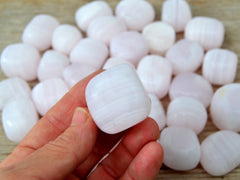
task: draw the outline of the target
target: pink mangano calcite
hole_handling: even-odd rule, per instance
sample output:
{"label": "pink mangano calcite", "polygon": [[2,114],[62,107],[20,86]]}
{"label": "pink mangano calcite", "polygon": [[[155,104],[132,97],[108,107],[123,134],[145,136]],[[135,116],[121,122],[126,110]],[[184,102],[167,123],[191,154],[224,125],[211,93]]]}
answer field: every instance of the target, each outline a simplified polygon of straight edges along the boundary
{"label": "pink mangano calcite", "polygon": [[62,74],[65,68],[69,65],[70,61],[67,56],[59,52],[52,50],[47,50],[43,55],[38,68],[38,79],[41,81],[48,79],[55,78],[63,78],[63,76]]}
{"label": "pink mangano calcite", "polygon": [[155,12],[153,7],[148,1],[142,0],[141,1],[137,0],[123,0],[119,2],[116,7],[116,16],[124,22],[129,30],[141,31],[145,26],[153,21],[155,16]]}
{"label": "pink mangano calcite", "polygon": [[190,97],[179,97],[170,102],[170,103],[167,110],[167,123],[168,127],[173,126],[183,127],[191,129],[197,134],[199,134],[204,128],[206,124],[207,120],[207,112],[205,108],[202,103]]}
{"label": "pink mangano calcite", "polygon": [[66,94],[69,89],[65,82],[62,79],[58,78],[54,78],[52,79],[48,79],[43,81],[39,83],[33,88],[32,93],[32,98],[37,110],[41,116],[45,115],[50,108],[54,105]]}
{"label": "pink mangano calcite", "polygon": [[13,44],[6,47],[3,51],[1,55],[1,62],[0,60],[2,70],[7,77],[18,77],[23,79],[27,81],[35,80],[37,77],[37,70],[40,60],[40,55],[36,48],[33,47],[27,44],[19,43],[17,44]]}
{"label": "pink mangano calcite", "polygon": [[156,55],[148,55],[143,58],[139,63],[137,68],[137,72],[140,79],[143,84],[144,87],[148,93],[151,93],[156,95],[160,99],[164,97],[168,92],[172,75],[172,68],[170,62],[166,59],[160,56]]}
{"label": "pink mangano calcite", "polygon": [[92,66],[97,69],[100,69],[104,63],[107,58],[109,53],[108,50],[107,46],[103,43],[95,39],[89,38],[85,38],[80,41],[71,52],[70,55],[70,59],[72,63],[76,63],[85,64]]}
{"label": "pink mangano calcite", "polygon": [[111,58],[107,59],[102,68],[103,69],[108,69],[114,66],[121,64],[125,64],[125,63],[133,66],[133,64],[132,64],[128,61],[122,58],[116,57],[109,57]]}
{"label": "pink mangano calcite", "polygon": [[160,137],[160,141],[159,141],[163,148],[164,152],[164,156],[163,163],[170,168],[179,171],[185,171],[193,169],[197,166],[200,160],[200,153],[201,155],[200,144],[197,135],[190,129],[189,129],[182,127],[168,127],[162,130]]}
{"label": "pink mangano calcite", "polygon": [[114,38],[113,39],[110,44],[110,52],[112,57],[119,57],[124,59],[128,61],[134,65],[137,66],[137,65],[142,58],[148,54],[149,50],[147,42],[144,38],[139,32],[133,31],[126,31],[128,32],[123,32],[118,35]]}
{"label": "pink mangano calcite", "polygon": [[169,92],[170,99],[173,100],[180,97],[191,97],[197,100],[203,104],[205,106],[203,107],[208,107],[210,105],[211,99],[213,95],[213,89],[210,83],[205,79],[201,76],[195,73],[184,73],[177,75],[173,80],[170,87]]}
{"label": "pink mangano calcite", "polygon": [[8,101],[12,98],[19,97],[26,98],[30,98],[31,96],[31,91],[30,87],[26,81],[20,78],[16,77],[12,78],[9,78],[1,81],[0,84],[0,111]]}
{"label": "pink mangano calcite", "polygon": [[7,102],[2,111],[2,120],[4,131],[9,140],[19,143],[37,122],[39,118],[37,112],[33,103],[31,99],[29,98],[25,98],[18,96],[19,97],[14,97]]}
{"label": "pink mangano calcite", "polygon": [[114,134],[125,130],[131,127],[144,120],[148,115],[150,111],[151,102],[134,69],[131,65],[125,64],[120,64],[104,71],[93,78],[89,82],[86,88],[85,95],[88,108],[91,115],[96,124],[102,131],[110,134]]}
{"label": "pink mangano calcite", "polygon": [[171,47],[173,46],[176,37],[175,32],[172,26],[164,22],[158,21],[154,21],[156,22],[151,23],[144,27],[142,33],[144,37],[148,43],[149,49],[151,54],[165,55],[166,51]]}
{"label": "pink mangano calcite", "polygon": [[240,83],[234,83],[223,86],[216,91],[212,99],[211,105],[210,108],[210,112],[212,119],[213,122],[219,129],[237,131],[235,132],[240,132]]}
{"label": "pink mangano calcite", "polygon": [[204,58],[202,70],[203,76],[211,83],[217,85],[221,85],[228,84],[233,82],[235,78],[237,70],[238,59],[237,55],[233,52],[229,50],[223,49],[212,49],[207,52]]}
{"label": "pink mangano calcite", "polygon": [[81,80],[84,78],[97,70],[96,68],[86,64],[74,63],[65,68],[63,72],[63,76],[65,81],[68,85],[70,88],[74,86],[76,84]]}
{"label": "pink mangano calcite", "polygon": [[176,32],[183,32],[188,22],[191,20],[192,16],[191,10],[189,4],[184,0],[165,0],[162,7],[162,13],[161,18],[162,16],[162,21],[172,25]]}
{"label": "pink mangano calcite", "polygon": [[160,131],[164,128],[166,123],[166,119],[164,110],[163,106],[161,102],[156,95],[152,94],[148,94],[148,95],[151,100],[151,110],[148,116],[153,119],[155,120],[158,125]]}
{"label": "pink mangano calcite", "polygon": [[82,34],[81,33],[75,26],[67,24],[62,24],[57,27],[53,33],[52,42],[52,46],[55,50],[65,54],[68,55],[69,55],[71,51],[82,38]]}
{"label": "pink mangano calcite", "polygon": [[23,33],[22,38],[23,42],[31,45],[36,48],[40,51],[43,51],[51,47],[52,41],[52,37],[54,30],[58,27],[59,23],[57,19],[52,16],[43,14],[42,14],[35,16],[29,23],[26,27]]}
{"label": "pink mangano calcite", "polygon": [[202,142],[201,147],[201,158],[200,162],[202,167],[203,167],[206,172],[213,176],[222,176],[230,172],[234,169],[238,167],[240,163],[240,136],[238,133],[231,131],[224,130],[214,133],[209,136]]}
{"label": "pink mangano calcite", "polygon": [[182,73],[189,72],[193,72],[197,70],[201,65],[203,60],[204,52],[203,48],[197,43],[195,42],[184,39],[182,39],[175,44],[168,50],[166,54],[166,58],[171,62],[173,70],[173,74],[176,75]]}
{"label": "pink mangano calcite", "polygon": [[85,30],[86,32],[88,27],[90,23],[90,22],[98,17],[105,16],[109,16],[113,15],[112,9],[106,2],[97,0],[86,4],[82,6],[76,11],[75,16],[76,23],[81,30],[85,32]]}
{"label": "pink mangano calcite", "polygon": [[185,37],[186,39],[198,42],[203,48],[205,50],[209,50],[215,48],[219,48],[222,46],[224,39],[224,34],[225,32],[223,24],[218,20],[214,18],[206,17],[194,17],[193,19],[189,21],[185,29]]}
{"label": "pink mangano calcite", "polygon": [[104,17],[99,17],[93,20],[89,25],[87,31],[87,36],[91,38],[96,39],[104,43],[108,46],[114,37],[122,32],[126,31],[126,25],[120,20],[116,17],[112,16],[102,16]]}

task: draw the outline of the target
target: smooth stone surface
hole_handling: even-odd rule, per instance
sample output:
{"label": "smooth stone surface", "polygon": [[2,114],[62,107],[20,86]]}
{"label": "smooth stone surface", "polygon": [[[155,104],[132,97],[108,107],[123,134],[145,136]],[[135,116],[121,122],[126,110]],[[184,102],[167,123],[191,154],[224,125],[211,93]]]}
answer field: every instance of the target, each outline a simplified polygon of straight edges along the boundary
{"label": "smooth stone surface", "polygon": [[153,7],[148,1],[142,0],[141,1],[137,0],[122,0],[117,4],[115,12],[117,17],[123,21],[126,25],[129,30],[141,31],[145,26],[153,21],[155,16],[155,12]]}
{"label": "smooth stone surface", "polygon": [[108,56],[108,50],[107,46],[103,43],[97,40],[90,38],[84,38],[86,39],[82,39],[75,47],[72,51],[70,55],[70,59],[72,63],[76,63],[85,64],[92,66],[97,69],[100,69],[104,63]]}
{"label": "smooth stone surface", "polygon": [[230,84],[223,86],[217,90],[213,96],[210,108],[210,112],[212,119],[213,123],[220,129],[236,131],[236,132],[240,132],[240,83],[232,83],[234,84]]}
{"label": "smooth stone surface", "polygon": [[87,104],[89,111],[98,127],[103,131],[110,134],[114,134],[125,130],[131,127],[144,120],[148,116],[150,109],[151,102],[138,77],[136,73],[134,68],[130,65],[126,64],[122,64],[111,68],[103,72],[91,79],[86,88],[85,95]]}
{"label": "smooth stone surface", "polygon": [[211,83],[217,85],[223,85],[231,83],[234,81],[236,75],[237,69],[238,60],[238,56],[232,51],[224,49],[212,49],[207,52],[204,58],[202,72],[204,77]]}
{"label": "smooth stone surface", "polygon": [[63,78],[63,76],[62,74],[65,68],[69,65],[70,61],[67,56],[56,51],[52,50],[47,50],[43,55],[38,67],[38,79],[41,81],[48,79],[55,78]]}
{"label": "smooth stone surface", "polygon": [[166,54],[166,58],[171,62],[173,70],[173,74],[176,75],[182,73],[189,72],[193,72],[197,70],[201,65],[203,60],[204,52],[203,48],[197,43],[195,42],[184,39],[182,39],[175,44],[168,50]]}
{"label": "smooth stone surface", "polygon": [[148,94],[148,95],[151,100],[151,110],[148,116],[155,120],[158,125],[160,131],[164,128],[166,123],[166,119],[164,109],[162,104],[160,100],[153,94]]}
{"label": "smooth stone surface", "polygon": [[20,78],[16,77],[14,78],[9,78],[4,80],[0,82],[0,110],[1,110],[10,98],[17,97],[27,98],[31,97],[31,90],[28,84],[25,80],[24,80]]}
{"label": "smooth stone surface", "polygon": [[212,134],[209,136],[202,142],[201,147],[201,161],[200,159],[201,164],[204,169],[208,173],[213,176],[221,176],[225,175],[230,172],[238,166],[239,166],[240,162],[240,135],[234,132],[230,131],[223,130]]}
{"label": "smooth stone surface", "polygon": [[148,54],[149,50],[147,42],[144,38],[139,32],[133,31],[126,31],[128,32],[123,32],[119,34],[114,38],[113,39],[110,44],[110,52],[112,57],[117,57],[122,58],[137,66],[137,65],[141,59],[142,58]]}
{"label": "smooth stone surface", "polygon": [[111,8],[106,2],[102,1],[92,1],[94,2],[90,2],[82,6],[76,11],[75,15],[75,19],[78,26],[82,31],[86,32],[88,27],[90,23],[90,22],[98,17],[105,16],[109,16],[113,15],[112,9]]}
{"label": "smooth stone surface", "polygon": [[43,81],[39,83],[33,88],[32,93],[32,98],[34,103],[37,110],[41,116],[45,115],[49,109],[59,101],[67,92],[69,90],[66,84],[62,79],[58,78],[53,78],[55,79],[48,79]]}
{"label": "smooth stone surface", "polygon": [[52,16],[43,14],[38,14],[40,15],[36,15],[28,24],[25,28],[22,36],[22,40],[23,42],[31,45],[36,48],[40,51],[43,51],[51,47],[52,41],[52,36],[54,31],[57,27],[59,24],[58,20]]}
{"label": "smooth stone surface", "polygon": [[82,38],[82,34],[81,33],[75,26],[68,24],[63,24],[61,25],[60,25],[54,30],[52,40],[52,46],[55,50],[65,54],[68,55],[69,55],[71,51]]}
{"label": "smooth stone surface", "polygon": [[190,97],[180,97],[170,102],[167,112],[167,125],[170,126],[174,126],[183,127],[191,129],[197,134],[199,134],[204,128],[206,124],[207,120],[207,112],[205,108],[202,103]]}
{"label": "smooth stone surface", "polygon": [[199,16],[200,17],[195,17],[191,20],[188,23],[185,29],[185,37],[186,39],[198,42],[203,48],[205,50],[207,50],[215,48],[220,48],[222,45],[224,40],[224,36],[225,30],[223,24],[218,20],[214,18],[207,17],[203,17]]}
{"label": "smooth stone surface", "polygon": [[39,118],[36,110],[33,103],[30,98],[23,98],[18,96],[13,98],[7,102],[2,111],[2,121],[4,130],[6,135],[8,139],[14,142],[20,142],[24,137],[31,129],[37,122]]}
{"label": "smooth stone surface", "polygon": [[149,55],[147,56],[146,56],[140,61],[138,65],[137,70],[138,75],[146,90],[149,93],[155,94],[159,99],[163,98],[168,92],[171,80],[172,74],[172,68],[170,62],[166,59],[160,56],[156,55]]}
{"label": "smooth stone surface", "polygon": [[173,80],[170,87],[169,92],[170,99],[173,100],[180,97],[191,97],[197,100],[202,103],[205,107],[208,107],[211,101],[213,94],[213,89],[210,83],[205,79],[201,76],[197,74],[193,73],[183,73],[178,75],[173,79]]}
{"label": "smooth stone surface", "polygon": [[195,133],[190,129],[185,128],[181,127],[169,127],[162,130],[160,137],[160,141],[159,141],[163,148],[164,152],[164,156],[163,163],[170,168],[179,171],[185,171],[193,169],[197,166],[200,160],[200,144],[198,139]]}
{"label": "smooth stone surface", "polygon": [[126,26],[122,21],[117,18],[113,16],[102,16],[104,17],[99,17],[95,19],[90,23],[88,28],[87,31],[87,36],[91,38],[96,39],[104,43],[108,46],[114,37],[121,33],[122,32],[126,31]]}
{"label": "smooth stone surface", "polygon": [[0,60],[2,70],[7,77],[18,77],[23,79],[27,81],[35,80],[37,77],[37,70],[39,63],[40,59],[40,55],[38,51],[33,47],[27,44],[19,43],[17,44],[13,44],[6,47],[3,51],[1,55],[1,62]]}
{"label": "smooth stone surface", "polygon": [[112,67],[118,65],[127,63],[126,64],[132,65],[129,61],[122,59],[124,58],[114,57],[110,57],[112,58],[107,59],[102,68],[103,69],[108,69]]}
{"label": "smooth stone surface", "polygon": [[173,26],[174,30],[177,32],[183,32],[188,22],[191,20],[192,16],[191,10],[189,4],[184,0],[165,0],[162,7],[162,16],[161,14],[162,21],[167,23]]}
{"label": "smooth stone surface", "polygon": [[156,21],[152,23],[151,23],[144,27],[142,33],[144,37],[148,43],[149,48],[151,53],[153,54],[164,55],[169,48],[174,44],[176,36],[175,38],[175,32],[172,26],[166,23],[160,21]]}
{"label": "smooth stone surface", "polygon": [[97,70],[97,69],[93,67],[86,64],[73,63],[65,68],[63,72],[63,76],[65,81],[71,89],[71,87],[72,87],[81,80],[91,74]]}

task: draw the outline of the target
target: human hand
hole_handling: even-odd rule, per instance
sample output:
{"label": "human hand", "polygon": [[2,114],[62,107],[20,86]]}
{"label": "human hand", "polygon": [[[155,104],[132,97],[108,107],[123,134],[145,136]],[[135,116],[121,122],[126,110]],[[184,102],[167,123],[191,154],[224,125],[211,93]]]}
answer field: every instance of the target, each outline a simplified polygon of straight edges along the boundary
{"label": "human hand", "polygon": [[[80,179],[121,179],[125,180],[129,179],[146,180],[154,179],[157,175],[163,159],[163,151],[161,145],[155,141],[159,135],[159,130],[155,121],[150,118],[145,119],[144,121],[124,132],[113,135],[106,134],[98,129],[88,112],[85,97],[85,88],[91,78],[102,71],[98,71],[81,81],[76,85],[39,121],[14,150],[0,165],[0,179],[42,179],[40,180],[65,179],[71,180]],[[108,153],[110,154],[93,170],[96,164]],[[109,152],[112,148],[122,137],[122,140],[113,151]]]}

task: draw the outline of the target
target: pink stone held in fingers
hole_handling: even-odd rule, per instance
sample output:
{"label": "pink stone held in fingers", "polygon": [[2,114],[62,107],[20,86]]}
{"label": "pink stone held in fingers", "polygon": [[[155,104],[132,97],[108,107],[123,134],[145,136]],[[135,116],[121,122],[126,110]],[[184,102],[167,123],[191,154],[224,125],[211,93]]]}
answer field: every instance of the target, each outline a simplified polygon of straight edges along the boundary
{"label": "pink stone held in fingers", "polygon": [[201,159],[200,161],[201,165],[206,172],[213,176],[223,176],[230,172],[234,169],[238,167],[240,163],[240,136],[238,133],[231,131],[223,130],[212,134],[205,139],[204,140],[201,145]]}
{"label": "pink stone held in fingers", "polygon": [[168,92],[172,75],[172,68],[170,62],[166,59],[160,56],[156,55],[148,55],[143,58],[139,63],[137,68],[137,72],[139,77],[143,84],[145,89],[149,93],[155,94],[159,99],[163,98]]}
{"label": "pink stone held in fingers", "polygon": [[143,37],[142,34],[139,33],[135,31],[127,31],[121,33],[114,38],[113,39],[110,44],[110,48],[111,56],[114,57],[119,57],[125,59],[134,65],[137,66],[138,62],[145,56],[147,55],[149,50],[147,42]]}
{"label": "pink stone held in fingers", "polygon": [[237,55],[233,52],[229,50],[223,49],[212,49],[207,52],[204,58],[202,72],[204,77],[211,83],[217,85],[221,85],[228,84],[233,82],[235,78],[237,70],[238,59]]}
{"label": "pink stone held in fingers", "polygon": [[199,101],[206,107],[208,107],[211,101],[211,99],[213,95],[213,89],[210,83],[205,79],[201,76],[197,74],[193,73],[184,73],[177,75],[173,80],[169,90],[169,94],[172,101],[173,100],[180,97],[191,97]]}
{"label": "pink stone held in fingers", "polygon": [[63,24],[58,26],[53,33],[52,42],[53,49],[55,49],[55,50],[68,55],[78,42],[82,39],[82,35],[81,33],[75,26],[67,24]]}
{"label": "pink stone held in fingers", "polygon": [[62,79],[58,78],[54,78],[52,79],[48,79],[43,81],[39,83],[33,88],[32,93],[32,98],[37,110],[41,116],[45,115],[50,108],[54,105],[66,94],[69,89],[66,84]]}
{"label": "pink stone held in fingers", "polygon": [[82,31],[86,32],[88,27],[90,23],[90,22],[98,17],[105,16],[109,16],[113,15],[113,13],[111,8],[106,2],[102,1],[95,1],[88,3],[82,6],[76,11],[75,15],[75,19],[78,26]]}
{"label": "pink stone held in fingers", "polygon": [[202,103],[190,97],[180,97],[170,102],[170,103],[168,107],[167,114],[167,125],[170,126],[174,126],[183,127],[191,129],[197,134],[199,134],[204,128],[206,124],[207,120],[207,112],[205,108]]}
{"label": "pink stone held in fingers", "polygon": [[162,9],[162,21],[172,25],[176,32],[183,32],[188,22],[191,20],[192,16],[191,10],[189,4],[184,0],[167,0],[165,1],[164,1]]}
{"label": "pink stone held in fingers", "polygon": [[104,63],[108,56],[108,50],[107,46],[103,43],[95,39],[89,38],[84,38],[86,39],[82,39],[74,48],[71,52],[70,55],[70,59],[72,63],[76,63],[85,64],[92,66],[97,69],[100,69]]}
{"label": "pink stone held in fingers", "polygon": [[91,66],[86,64],[74,63],[65,68],[63,72],[63,76],[65,81],[71,89],[74,85],[84,78],[97,70],[97,69]]}
{"label": "pink stone held in fingers", "polygon": [[19,43],[17,44],[13,44],[6,47],[3,51],[1,55],[1,59],[0,64],[1,62],[1,68],[5,75],[9,77],[18,77],[23,79],[27,81],[35,80],[37,77],[37,70],[39,63],[40,59],[40,55],[36,48],[33,47],[27,44]]}
{"label": "pink stone held in fingers", "polygon": [[210,108],[210,112],[212,119],[213,123],[215,124],[217,128],[225,130],[230,130],[238,132],[240,132],[240,83],[234,83],[223,86],[216,91],[212,99],[211,105]]}
{"label": "pink stone held in fingers", "polygon": [[109,45],[111,41],[114,37],[122,32],[126,31],[126,27],[124,23],[120,20],[117,18],[113,16],[102,16],[104,17],[99,17],[93,20],[89,25],[87,31],[87,36],[94,39],[98,40],[106,44],[107,45]]}
{"label": "pink stone held in fingers", "polygon": [[184,39],[183,39],[179,41],[174,45],[167,51],[166,58],[171,62],[173,70],[173,74],[177,75],[178,74],[188,72],[193,72],[197,70],[201,65],[203,60],[204,52],[203,48],[197,43],[195,42]]}
{"label": "pink stone held in fingers", "polygon": [[206,17],[194,17],[193,19],[189,21],[185,29],[185,37],[186,39],[198,42],[203,48],[205,50],[213,49],[214,48],[218,48],[222,46],[224,39],[224,34],[225,32],[223,24],[218,20],[214,18]]}
{"label": "pink stone held in fingers", "polygon": [[153,21],[155,16],[155,12],[153,7],[148,1],[142,0],[141,1],[137,0],[121,0],[116,7],[116,16],[124,22],[129,30],[141,31],[144,27],[145,26]]}
{"label": "pink stone held in fingers", "polygon": [[172,26],[164,22],[158,21],[154,21],[156,22],[151,23],[144,27],[142,33],[144,37],[148,43],[149,49],[150,49],[150,53],[153,54],[164,55],[169,48],[172,47],[175,41],[175,32]]}
{"label": "pink stone held in fingers", "polygon": [[126,64],[125,63],[133,66],[130,62],[122,58],[116,57],[112,57],[108,59],[107,59],[105,63],[102,68],[103,69],[108,69],[114,66],[122,64]]}
{"label": "pink stone held in fingers", "polygon": [[160,141],[159,141],[163,148],[164,152],[164,156],[163,163],[170,168],[179,171],[185,171],[193,169],[197,166],[200,160],[200,144],[198,139],[195,133],[190,129],[189,129],[182,127],[169,127],[162,130],[160,137]]}
{"label": "pink stone held in fingers", "polygon": [[59,24],[58,20],[52,16],[43,14],[41,14],[36,16],[29,22],[29,23],[26,27],[23,33],[22,38],[23,42],[31,45],[38,49],[40,51],[46,50],[47,49],[51,47],[52,41],[52,36],[54,31],[57,27]]}
{"label": "pink stone held in fingers", "polygon": [[47,50],[43,55],[38,68],[38,79],[41,81],[48,79],[55,78],[63,78],[62,74],[65,67],[67,67],[70,61],[67,56],[56,51],[52,50]]}

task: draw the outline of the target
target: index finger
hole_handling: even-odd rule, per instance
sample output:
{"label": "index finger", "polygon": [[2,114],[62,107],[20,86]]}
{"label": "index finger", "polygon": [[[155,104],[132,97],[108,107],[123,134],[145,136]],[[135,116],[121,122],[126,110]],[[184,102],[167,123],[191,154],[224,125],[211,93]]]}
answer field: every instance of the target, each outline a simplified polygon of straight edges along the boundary
{"label": "index finger", "polygon": [[1,165],[5,166],[6,165],[12,164],[24,158],[34,151],[38,149],[48,143],[48,142],[53,140],[61,134],[64,130],[68,128],[71,122],[72,118],[74,112],[77,107],[87,107],[85,96],[85,89],[89,81],[95,76],[104,70],[99,70],[82,80],[73,87],[69,92],[65,94],[63,98],[47,112],[31,130],[14,150],[12,154],[3,161]]}

